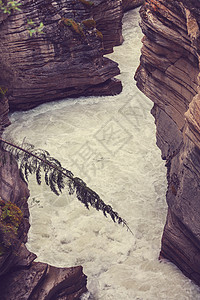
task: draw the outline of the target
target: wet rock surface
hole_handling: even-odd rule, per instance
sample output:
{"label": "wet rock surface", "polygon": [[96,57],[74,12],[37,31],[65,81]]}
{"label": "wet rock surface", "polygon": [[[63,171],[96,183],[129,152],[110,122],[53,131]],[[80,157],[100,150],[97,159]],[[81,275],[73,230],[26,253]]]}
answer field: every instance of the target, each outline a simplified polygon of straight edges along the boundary
{"label": "wet rock surface", "polygon": [[199,198],[200,194],[199,182],[200,174],[200,134],[199,121],[200,117],[199,74],[199,51],[200,47],[199,30],[200,18],[199,4],[195,1],[147,1],[140,11],[142,20],[141,25],[144,34],[141,61],[135,76],[139,89],[145,93],[154,103],[153,113],[157,129],[157,143],[162,152],[162,156],[166,161],[168,185],[167,195],[168,213],[163,235],[160,257],[169,259],[181,269],[184,274],[200,285],[200,206]]}

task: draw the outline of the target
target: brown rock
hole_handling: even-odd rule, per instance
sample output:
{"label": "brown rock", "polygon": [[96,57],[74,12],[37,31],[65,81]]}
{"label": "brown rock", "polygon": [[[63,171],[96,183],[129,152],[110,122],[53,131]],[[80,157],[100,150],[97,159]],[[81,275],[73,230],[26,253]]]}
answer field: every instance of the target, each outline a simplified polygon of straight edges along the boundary
{"label": "brown rock", "polygon": [[[11,159],[9,154],[2,151],[0,153],[1,160],[0,163],[0,196],[2,200],[6,202],[9,201],[13,203],[18,206],[21,210],[23,214],[24,218],[23,222],[23,226],[20,227],[21,233],[20,231],[20,236],[21,242],[27,242],[27,234],[30,226],[29,223],[29,212],[27,200],[29,196],[29,191],[27,185],[21,178],[19,174],[18,166],[14,159]],[[6,163],[3,162],[6,161]]]}
{"label": "brown rock", "polygon": [[200,131],[199,60],[200,40],[199,36],[200,14],[200,5],[195,1],[175,1],[169,0],[153,1],[147,0],[141,10],[142,21],[141,25],[144,35],[141,62],[135,76],[139,88],[155,103],[152,112],[154,116],[157,129],[157,144],[162,152],[162,158],[166,159],[168,186],[167,194],[168,212],[166,224],[164,230],[160,257],[167,258],[177,265],[183,272],[187,276],[200,285],[200,204],[199,200],[200,196],[199,180],[200,176]]}
{"label": "brown rock", "polygon": [[38,263],[32,263],[29,269],[19,269],[14,271],[10,274],[5,275],[1,281],[1,285],[0,290],[2,300],[10,300],[14,299],[25,300],[35,300],[60,299],[60,297],[64,297],[65,300],[79,299],[81,295],[86,291],[86,276],[82,272],[82,267],[66,268],[57,268],[49,266],[47,264],[36,262]]}
{"label": "brown rock", "polygon": [[[2,255],[2,241],[1,230],[0,233],[0,298],[3,300],[14,300],[63,299],[69,300],[78,299],[86,290],[86,277],[82,271],[82,267],[66,268],[56,268],[43,263],[34,262],[36,255],[27,250],[25,244],[27,240],[27,235],[29,227],[29,213],[27,201],[29,195],[29,191],[26,183],[20,178],[17,164],[14,160],[10,161],[10,155],[6,153],[4,165],[3,155],[1,151],[0,180],[0,196],[5,202],[10,201],[18,206],[23,213],[23,219],[20,225],[15,238],[12,239],[13,243],[3,251],[5,251]],[[1,205],[0,208],[0,222],[4,222],[1,218]]]}
{"label": "brown rock", "polygon": [[107,1],[103,0],[104,1],[100,1],[98,5],[95,4],[93,11],[95,21],[96,19],[97,28],[103,35],[104,53],[112,53],[113,51],[113,47],[122,44],[123,40],[122,33],[122,23],[123,11],[122,4],[120,0],[111,1]]}
{"label": "brown rock", "polygon": [[[28,0],[23,0],[20,7],[21,11],[16,11],[9,15],[5,16],[1,10],[0,15],[0,38],[1,42],[0,53],[0,85],[8,89],[7,96],[11,109],[29,109],[41,103],[64,98],[92,95],[112,95],[120,92],[122,88],[120,80],[113,80],[111,79],[120,73],[117,63],[103,57],[103,52],[112,52],[113,46],[122,43],[121,26],[121,22],[123,14],[120,0],[113,1],[107,0],[90,2],[85,0],[67,1],[43,1],[35,0],[30,7]],[[36,31],[41,21],[44,25],[43,34],[35,33],[30,37],[27,27],[27,19],[34,21],[34,27]],[[96,26],[90,27],[83,25],[82,21],[93,18],[96,20]]]}
{"label": "brown rock", "polygon": [[45,276],[46,274],[47,269],[47,265],[46,264],[38,263],[33,263],[31,267],[28,269],[20,269],[3,276],[1,279],[0,293],[1,293],[2,300],[13,299],[21,299],[19,300],[31,299],[30,297],[33,290],[33,289],[37,287]]}
{"label": "brown rock", "polygon": [[38,285],[38,289],[34,292],[34,296],[31,297],[31,300],[35,300],[39,299],[43,300],[50,299],[78,299],[83,293],[87,291],[86,286],[86,277],[82,271],[82,267],[78,266],[73,268],[56,268],[49,265],[47,269],[46,275],[41,285]]}
{"label": "brown rock", "polygon": [[140,6],[144,3],[144,0],[123,0],[122,3],[123,11],[125,12],[132,9],[136,8]]}

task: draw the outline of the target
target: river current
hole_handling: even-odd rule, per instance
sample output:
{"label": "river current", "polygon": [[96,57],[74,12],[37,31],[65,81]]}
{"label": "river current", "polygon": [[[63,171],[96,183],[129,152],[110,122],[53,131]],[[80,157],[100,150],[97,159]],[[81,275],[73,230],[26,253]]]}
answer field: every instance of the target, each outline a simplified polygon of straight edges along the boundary
{"label": "river current", "polygon": [[123,82],[123,91],[120,95],[109,97],[93,97],[74,99],[67,99],[42,105],[27,112],[17,112],[10,115],[11,125],[5,132],[7,139],[11,138],[21,142],[24,137],[37,148],[45,149],[62,162],[62,165],[81,178],[121,215],[128,222],[133,234],[92,208],[88,210],[76,199],[64,193],[58,197],[51,193],[45,185],[38,186],[33,178],[30,181],[29,187],[32,194],[29,201],[31,216],[31,228],[29,232],[28,248],[39,256],[37,260],[61,267],[70,267],[76,265],[82,265],[85,273],[88,277],[88,293],[84,295],[82,299],[101,300],[200,300],[200,289],[188,279],[172,264],[158,259],[162,233],[166,218],[167,208],[165,199],[166,187],[166,172],[160,151],[156,145],[154,120],[150,113],[153,103],[137,89],[133,77],[139,61],[142,34],[138,25],[139,19],[138,9],[126,13],[123,20],[123,28],[124,44],[116,48],[108,57],[118,62],[121,72],[118,78]]}

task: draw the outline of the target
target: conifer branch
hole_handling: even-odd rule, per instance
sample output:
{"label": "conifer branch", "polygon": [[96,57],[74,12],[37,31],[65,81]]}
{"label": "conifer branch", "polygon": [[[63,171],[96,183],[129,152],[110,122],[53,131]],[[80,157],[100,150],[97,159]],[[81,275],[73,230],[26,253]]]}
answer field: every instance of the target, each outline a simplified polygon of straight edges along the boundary
{"label": "conifer branch", "polygon": [[[78,200],[84,204],[87,209],[89,209],[90,205],[97,210],[102,211],[105,216],[110,215],[111,219],[115,222],[124,226],[133,234],[127,223],[124,219],[120,217],[118,213],[114,211],[110,205],[105,204],[98,194],[88,187],[84,181],[78,177],[74,177],[72,172],[62,167],[61,163],[56,159],[50,156],[49,152],[45,150],[39,149],[34,149],[34,146],[23,141],[22,146],[19,146],[14,143],[4,140],[0,138],[0,145],[1,149],[6,151],[13,155],[19,163],[19,170],[21,178],[27,183],[29,178],[29,174],[35,174],[37,183],[40,185],[42,182],[42,171],[44,174],[44,180],[46,185],[50,187],[51,191],[57,195],[61,194],[63,190],[67,185],[69,194],[71,195],[75,193]],[[5,162],[5,155],[3,155],[4,151],[3,150],[1,159],[4,164]]]}

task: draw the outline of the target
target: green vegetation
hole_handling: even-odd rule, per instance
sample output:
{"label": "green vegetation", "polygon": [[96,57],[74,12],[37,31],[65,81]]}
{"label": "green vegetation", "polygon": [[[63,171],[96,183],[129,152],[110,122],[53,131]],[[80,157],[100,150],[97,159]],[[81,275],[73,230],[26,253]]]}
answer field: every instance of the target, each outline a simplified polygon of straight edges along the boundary
{"label": "green vegetation", "polygon": [[65,26],[69,27],[72,31],[83,37],[85,36],[83,29],[80,24],[76,23],[73,19],[63,18],[61,20]]}
{"label": "green vegetation", "polygon": [[14,1],[8,0],[7,3],[6,3],[1,0],[0,1],[0,9],[5,13],[11,14],[11,12],[16,10],[20,11],[19,5],[20,7],[21,3],[19,3],[16,1]]}
{"label": "green vegetation", "polygon": [[37,27],[35,27],[35,24],[32,20],[32,19],[28,20],[27,21],[27,30],[29,31],[29,35],[32,36],[34,33],[43,34],[45,33],[42,31],[44,27],[44,26],[43,22],[40,22],[40,25]]}
{"label": "green vegetation", "polygon": [[87,20],[83,20],[82,23],[87,29],[91,29],[96,28],[96,21],[93,19],[85,19]]}
{"label": "green vegetation", "polygon": [[[73,175],[70,171],[64,168],[58,160],[50,156],[50,155],[47,151],[40,149],[34,149],[34,146],[23,142],[22,147],[2,139],[0,139],[1,156],[0,159],[2,164],[6,163],[7,152],[10,152],[10,163],[12,163],[12,156],[18,161],[20,174],[21,178],[27,183],[30,174],[35,174],[37,183],[40,185],[42,182],[42,178],[51,191],[58,195],[59,195],[66,187],[70,195],[75,194],[78,200],[88,209],[92,207],[99,211],[102,211],[105,216],[109,215],[113,221],[123,225],[130,231],[131,231],[124,218],[121,218],[118,213],[114,211],[112,207],[104,202],[96,192],[89,188],[83,180]],[[6,202],[0,199],[0,255],[4,254],[6,250],[17,243],[18,230],[23,218],[22,212],[17,206],[10,202]],[[82,25],[76,22],[72,19],[62,18],[60,22],[71,29],[75,33],[81,37],[85,37],[84,31],[82,26],[84,26],[88,29],[96,28],[96,23],[94,19],[89,19],[82,21]],[[1,0],[0,1],[0,9],[9,14],[15,10],[20,10],[19,6],[20,4],[16,1],[7,1],[6,4]],[[31,37],[35,33],[43,33],[43,22],[40,23],[39,27],[35,27],[35,22],[31,19],[27,21],[27,29]],[[91,1],[79,0],[83,4],[91,7],[95,4]],[[0,97],[4,96],[7,90],[0,86]],[[100,31],[96,30],[97,36],[103,41],[103,36]],[[34,203],[38,204],[37,199]]]}
{"label": "green vegetation", "polygon": [[[0,1],[0,8],[6,15],[6,13],[10,15],[13,11],[20,11],[21,9],[20,10],[21,3],[14,0],[13,1],[9,0],[6,3],[1,0]],[[32,20],[28,20],[27,23],[27,29],[29,33],[30,37],[31,36],[36,33],[39,34],[43,34],[44,32],[42,31],[44,27],[44,26],[43,22],[40,22],[40,24],[37,28]],[[0,92],[1,94],[1,90]]]}
{"label": "green vegetation", "polygon": [[7,249],[15,244],[16,239],[17,241],[18,231],[19,227],[23,219],[23,214],[21,210],[14,204],[9,201],[7,202],[3,201],[0,197],[0,256],[4,254],[6,250]]}
{"label": "green vegetation", "polygon": [[[102,211],[105,216],[110,215],[113,221],[123,225],[127,227],[127,229],[131,231],[125,220],[119,216],[117,212],[115,212],[111,206],[106,204],[100,197],[96,192],[89,188],[83,180],[73,175],[72,172],[64,168],[58,160],[50,156],[50,155],[47,151],[40,149],[34,149],[34,146],[23,142],[22,147],[14,144],[10,142],[0,139],[1,143],[2,150],[2,156],[4,153],[6,158],[6,153],[4,150],[7,150],[10,154],[14,156],[19,163],[20,174],[23,180],[27,182],[30,174],[35,174],[37,183],[41,185],[43,176],[46,185],[50,187],[51,191],[58,195],[67,187],[69,195],[75,194],[77,198],[80,202],[84,204],[87,209],[91,206],[97,210]],[[0,157],[3,163],[5,161],[5,157]]]}
{"label": "green vegetation", "polygon": [[5,95],[7,91],[7,88],[1,87],[0,88],[0,99],[2,99]]}
{"label": "green vegetation", "polygon": [[103,41],[103,34],[98,30],[96,30],[96,33],[99,38]]}

